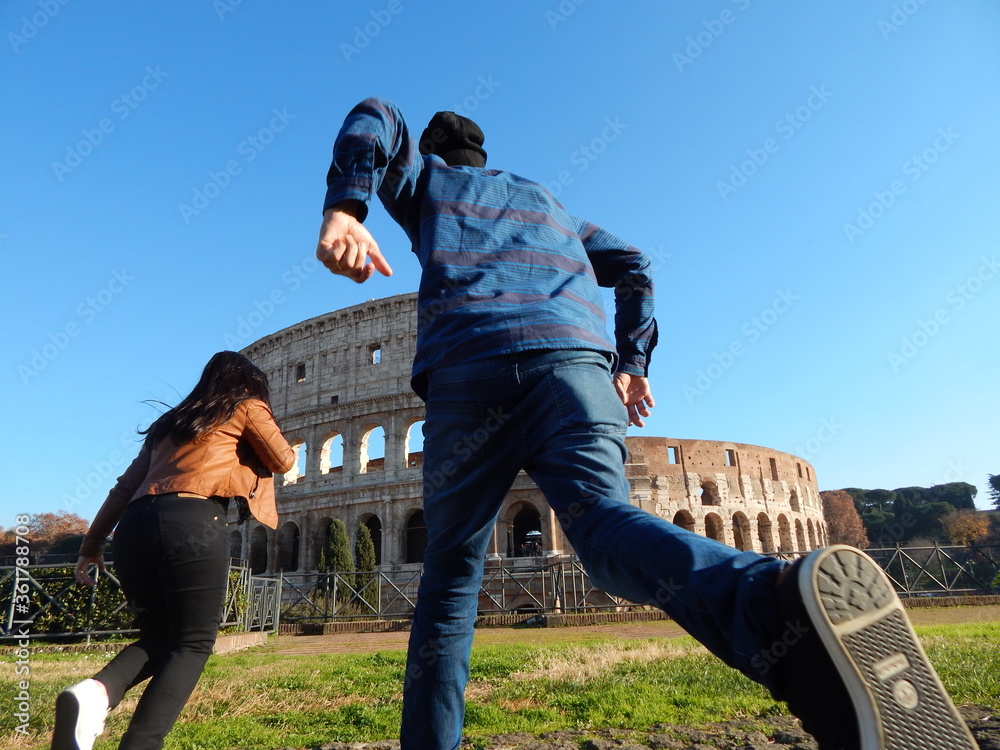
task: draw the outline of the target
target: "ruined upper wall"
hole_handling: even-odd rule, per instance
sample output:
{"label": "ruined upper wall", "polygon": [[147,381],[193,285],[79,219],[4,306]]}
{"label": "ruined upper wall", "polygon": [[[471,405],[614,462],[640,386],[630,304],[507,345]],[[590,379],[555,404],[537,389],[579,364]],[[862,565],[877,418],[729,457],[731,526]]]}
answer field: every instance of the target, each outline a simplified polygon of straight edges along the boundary
{"label": "ruined upper wall", "polygon": [[747,476],[760,480],[768,479],[773,482],[783,481],[812,487],[818,491],[814,469],[810,463],[794,455],[756,445],[732,442],[637,436],[629,440],[629,447],[633,457],[629,462],[646,463],[651,474],[668,475],[689,472],[721,474],[734,477]]}
{"label": "ruined upper wall", "polygon": [[277,416],[287,417],[339,404],[396,395],[415,397],[410,388],[409,381],[416,340],[416,292],[377,300],[372,300],[310,319],[262,338],[243,350],[244,354],[264,370],[270,381],[273,408]]}

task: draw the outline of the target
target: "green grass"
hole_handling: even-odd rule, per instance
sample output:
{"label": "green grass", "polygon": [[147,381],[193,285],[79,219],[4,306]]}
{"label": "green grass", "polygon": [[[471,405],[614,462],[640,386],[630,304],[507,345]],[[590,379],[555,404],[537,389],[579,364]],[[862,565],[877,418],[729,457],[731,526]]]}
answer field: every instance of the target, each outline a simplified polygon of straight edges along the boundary
{"label": "green grass", "polygon": [[995,711],[1000,710],[1000,700],[998,688],[1000,679],[1000,623],[972,623],[964,625],[916,627],[923,645],[955,703],[981,706]]}
{"label": "green grass", "polygon": [[[466,734],[473,738],[503,733],[616,727],[642,730],[657,724],[698,724],[737,718],[761,718],[785,711],[761,688],[711,657],[691,639],[572,640],[475,646],[468,695]],[[278,655],[267,647],[211,659],[196,690],[166,742],[167,750],[308,747],[332,741],[361,741],[393,738],[398,730],[404,662],[403,651],[340,655]],[[996,687],[1000,682],[1000,622],[918,627],[918,634],[955,702],[1000,710]],[[107,659],[102,655],[35,655],[31,656],[31,736],[17,735],[11,710],[0,716],[0,749],[47,747],[54,698],[58,690],[97,671]],[[137,699],[130,696],[111,717],[96,750],[115,748]],[[17,685],[7,678],[0,683],[0,702],[12,706]]]}

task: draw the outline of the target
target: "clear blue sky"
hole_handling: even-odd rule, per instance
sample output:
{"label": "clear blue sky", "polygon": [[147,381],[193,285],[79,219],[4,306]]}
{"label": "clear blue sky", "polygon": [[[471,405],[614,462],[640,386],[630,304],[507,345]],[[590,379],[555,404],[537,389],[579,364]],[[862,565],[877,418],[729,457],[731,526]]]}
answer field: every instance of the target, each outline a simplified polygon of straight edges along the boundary
{"label": "clear blue sky", "polygon": [[249,0],[115,4],[36,0],[3,3],[0,13],[3,118],[0,122],[0,249],[3,259],[3,482],[0,525],[12,526],[15,514],[68,509],[90,519],[137,448],[133,431],[156,415],[144,398],[175,402],[189,390],[210,355],[340,307],[416,289],[418,269],[402,233],[376,205],[368,223],[397,273],[359,286],[318,269],[312,261],[331,144],[347,110],[366,95],[394,99],[418,131],[436,110],[457,109],[482,124],[492,165],[547,183],[567,207],[649,251],[655,260],[661,342],[650,371],[658,407],[642,434],[746,442],[795,453],[814,463],[822,489],[924,485],[960,480],[979,486],[978,506],[987,507],[986,474],[1000,472],[997,432],[1000,305],[1000,6],[990,0],[957,3],[877,0],[784,4],[742,0],[615,2],[607,0],[483,3],[397,1],[271,3]]}

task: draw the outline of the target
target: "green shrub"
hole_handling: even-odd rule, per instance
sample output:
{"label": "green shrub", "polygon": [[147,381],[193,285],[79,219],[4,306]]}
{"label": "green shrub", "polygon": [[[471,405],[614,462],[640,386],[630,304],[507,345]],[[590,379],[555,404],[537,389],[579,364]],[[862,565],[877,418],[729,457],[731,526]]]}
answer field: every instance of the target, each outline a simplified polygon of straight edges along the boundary
{"label": "green shrub", "polygon": [[[113,568],[109,566],[107,575],[100,576],[95,587],[81,586],[75,582],[73,567],[32,568],[28,570],[34,583],[29,582],[32,613],[36,613],[30,627],[32,634],[52,634],[133,629],[135,619],[125,607],[125,598],[119,586],[112,580]],[[0,605],[6,608],[9,604],[10,592],[4,592],[4,601]]]}

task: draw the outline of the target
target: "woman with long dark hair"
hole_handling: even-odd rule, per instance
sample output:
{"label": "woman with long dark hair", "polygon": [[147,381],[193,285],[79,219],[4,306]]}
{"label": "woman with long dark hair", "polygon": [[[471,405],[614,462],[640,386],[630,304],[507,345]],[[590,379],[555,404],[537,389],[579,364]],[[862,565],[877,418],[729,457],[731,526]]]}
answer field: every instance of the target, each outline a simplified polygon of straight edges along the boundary
{"label": "woman with long dark hair", "polygon": [[294,454],[272,417],[267,376],[242,355],[227,351],[214,354],[191,393],[142,432],[146,436],[139,454],[117,482],[95,518],[81,546],[74,576],[81,585],[95,585],[90,569],[103,570],[106,538],[114,528],[114,567],[140,631],[139,639],[125,648],[98,674],[63,691],[57,698],[52,750],[91,750],[109,709],[117,705],[129,688],[149,679],[120,747],[132,750],[159,748],[198,681],[215,642],[223,608],[229,569],[229,542],[225,519],[230,501],[248,509],[258,521],[274,529],[277,525],[272,473],[286,473],[294,464]]}

